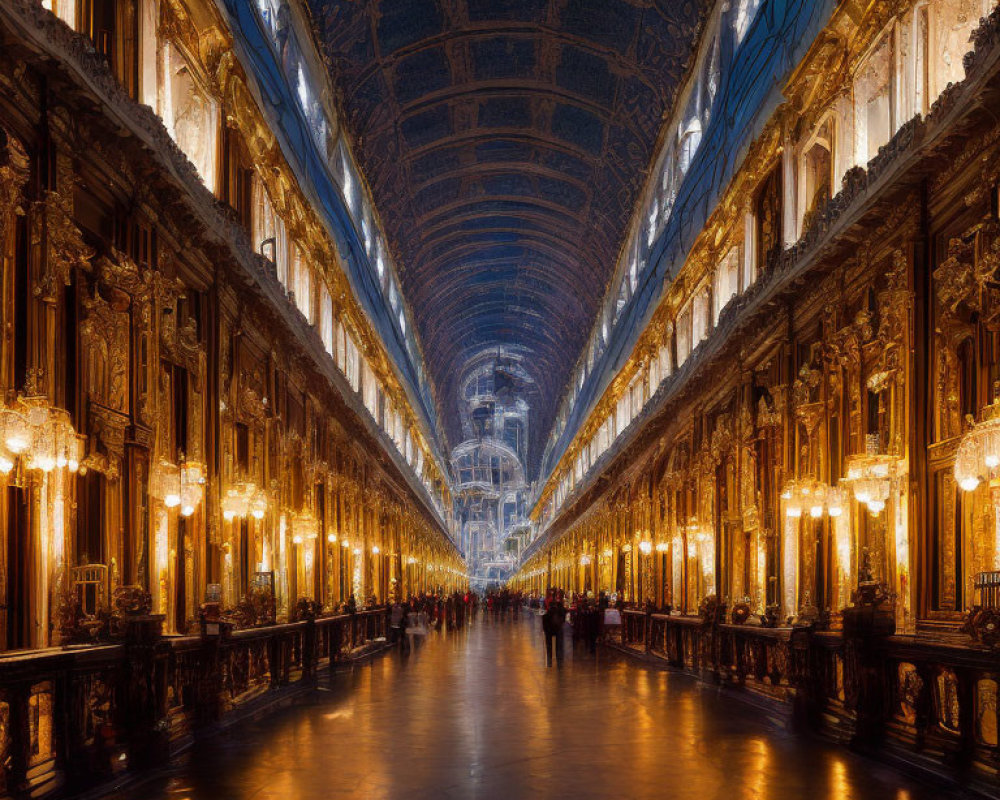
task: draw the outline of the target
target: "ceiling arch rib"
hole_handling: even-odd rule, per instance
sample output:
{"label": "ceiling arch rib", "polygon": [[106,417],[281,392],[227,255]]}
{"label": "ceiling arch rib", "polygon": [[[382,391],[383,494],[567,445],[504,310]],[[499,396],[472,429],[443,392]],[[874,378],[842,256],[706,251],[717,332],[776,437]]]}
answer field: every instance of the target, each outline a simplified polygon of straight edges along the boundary
{"label": "ceiling arch rib", "polygon": [[491,348],[515,349],[534,382],[528,472],[533,476],[559,400],[609,283],[668,102],[675,94],[693,51],[699,19],[707,0],[306,0],[340,95],[345,126],[358,142],[357,152],[396,258],[403,291],[409,299],[431,376],[443,405],[451,442],[462,441],[460,382],[470,358]]}

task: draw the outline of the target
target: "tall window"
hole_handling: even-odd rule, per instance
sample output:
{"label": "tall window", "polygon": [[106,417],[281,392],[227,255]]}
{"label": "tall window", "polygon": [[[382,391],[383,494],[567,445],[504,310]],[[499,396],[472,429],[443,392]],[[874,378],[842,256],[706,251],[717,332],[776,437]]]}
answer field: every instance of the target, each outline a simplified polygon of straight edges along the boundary
{"label": "tall window", "polygon": [[782,193],[780,165],[777,165],[767,176],[758,192],[755,204],[756,273],[763,274],[780,254],[782,246]]}
{"label": "tall window", "polygon": [[253,205],[253,241],[256,252],[264,256],[273,264],[279,281],[288,288],[288,247],[283,220],[275,213],[262,181],[258,180],[253,183],[254,200]]}
{"label": "tall window", "polygon": [[934,56],[930,63],[933,97],[941,93],[949,83],[957,83],[965,78],[963,58],[972,48],[970,38],[985,10],[983,0],[939,0],[930,7],[930,52]]}
{"label": "tall window", "polygon": [[314,316],[312,306],[312,284],[313,280],[312,269],[303,256],[300,248],[296,244],[293,248],[293,267],[292,274],[295,303],[297,307],[310,323],[314,323]]}
{"label": "tall window", "polygon": [[171,42],[165,42],[162,49],[162,63],[163,75],[159,105],[159,113],[170,135],[195,167],[201,177],[210,188],[215,188],[216,143],[218,132],[218,112],[216,104],[193,71],[183,54]]}
{"label": "tall window", "polygon": [[714,278],[713,294],[714,302],[714,311],[713,320],[716,325],[722,311],[733,297],[737,295],[739,288],[740,255],[738,247],[733,247],[728,252],[717,268]]}
{"label": "tall window", "polygon": [[690,353],[692,348],[692,311],[691,304],[688,302],[679,314],[676,323],[677,358],[678,366],[682,365],[686,360]]}
{"label": "tall window", "polygon": [[335,347],[334,334],[334,325],[332,301],[328,290],[325,285],[321,285],[319,294],[320,314],[320,335],[325,349],[328,354],[333,356]]}
{"label": "tall window", "polygon": [[833,162],[832,161],[834,124],[832,118],[827,118],[820,126],[814,136],[810,138],[802,154],[800,166],[800,186],[799,209],[800,229],[803,233],[810,227],[814,218],[822,209],[831,196]]}
{"label": "tall window", "polygon": [[855,79],[854,93],[855,135],[855,147],[856,163],[863,166],[877,154],[879,149],[889,141],[893,132],[891,93],[893,62],[892,40],[887,31],[881,37],[869,53]]}

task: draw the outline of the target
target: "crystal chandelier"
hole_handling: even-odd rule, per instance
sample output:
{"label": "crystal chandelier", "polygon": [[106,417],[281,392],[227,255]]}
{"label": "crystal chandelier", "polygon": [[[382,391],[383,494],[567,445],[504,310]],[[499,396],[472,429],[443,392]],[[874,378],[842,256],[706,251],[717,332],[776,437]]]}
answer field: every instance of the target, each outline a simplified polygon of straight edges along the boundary
{"label": "crystal chandelier", "polygon": [[954,477],[960,488],[968,492],[974,491],[984,481],[994,490],[994,502],[1000,503],[1000,482],[998,482],[1000,463],[1000,396],[995,396],[993,402],[985,407],[980,414],[980,418],[963,437],[957,449],[954,467]]}
{"label": "crystal chandelier", "polygon": [[304,511],[291,514],[291,528],[293,536],[292,540],[294,544],[299,544],[308,539],[314,539],[318,538],[318,530],[319,526],[318,521],[314,515],[309,511]]}
{"label": "crystal chandelier", "polygon": [[204,466],[198,462],[183,460],[179,466],[165,459],[161,459],[153,471],[151,482],[151,494],[162,502],[167,509],[179,508],[181,516],[188,517],[193,515],[204,496],[204,486],[206,482]]}
{"label": "crystal chandelier", "polygon": [[884,509],[891,492],[892,480],[895,474],[897,460],[895,456],[878,452],[878,434],[872,434],[867,437],[865,455],[850,456],[847,460],[847,474],[843,480],[851,486],[855,499],[860,503],[866,505],[871,514],[878,515]]}
{"label": "crystal chandelier", "polygon": [[253,481],[237,481],[227,491],[221,502],[223,516],[226,521],[232,521],[237,518],[252,517],[257,520],[263,519],[266,514],[268,506],[267,493]]}
{"label": "crystal chandelier", "polygon": [[797,481],[793,480],[786,484],[781,494],[781,498],[785,501],[786,515],[791,518],[799,518],[806,512],[812,519],[818,519],[826,514],[833,518],[839,517],[843,512],[843,498],[841,490],[821,482],[810,480]]}
{"label": "crystal chandelier", "polygon": [[64,468],[74,473],[79,469],[84,450],[83,445],[85,438],[75,432],[68,412],[64,409],[50,405],[45,396],[19,397],[14,406],[4,407],[0,412],[0,474],[10,473],[20,460],[26,469],[40,471],[45,473]]}

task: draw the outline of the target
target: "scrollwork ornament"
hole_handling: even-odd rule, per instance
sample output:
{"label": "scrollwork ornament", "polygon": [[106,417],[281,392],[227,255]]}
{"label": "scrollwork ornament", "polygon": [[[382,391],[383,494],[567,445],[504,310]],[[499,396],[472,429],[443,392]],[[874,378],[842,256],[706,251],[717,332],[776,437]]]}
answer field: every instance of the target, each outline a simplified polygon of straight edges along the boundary
{"label": "scrollwork ornament", "polygon": [[8,231],[15,217],[23,215],[23,190],[29,176],[29,162],[28,157],[20,141],[0,126],[0,243],[4,242]]}

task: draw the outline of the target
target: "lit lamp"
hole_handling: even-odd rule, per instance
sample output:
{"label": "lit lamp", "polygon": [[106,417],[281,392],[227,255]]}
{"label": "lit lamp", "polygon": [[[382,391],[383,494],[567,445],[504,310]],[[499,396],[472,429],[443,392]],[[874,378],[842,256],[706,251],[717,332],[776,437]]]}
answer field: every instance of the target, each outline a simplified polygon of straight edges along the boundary
{"label": "lit lamp", "polygon": [[203,464],[184,460],[179,466],[162,458],[152,472],[150,490],[152,495],[160,500],[167,509],[179,508],[181,515],[187,517],[192,516],[203,498],[206,481]]}
{"label": "lit lamp", "polygon": [[871,434],[867,441],[866,454],[849,457],[847,461],[847,473],[843,481],[851,486],[855,499],[860,503],[866,505],[870,514],[877,515],[884,509],[891,492],[892,481],[897,460],[894,456],[877,453],[877,436]]}
{"label": "lit lamp", "polygon": [[1000,465],[1000,397],[995,386],[994,401],[981,411],[980,418],[963,437],[957,449],[954,467],[955,480],[963,491],[971,492],[978,488],[981,483],[987,483],[992,490],[994,506],[1000,506],[1000,474],[997,469]]}
{"label": "lit lamp", "polygon": [[785,512],[787,517],[797,519],[807,512],[810,518],[819,519],[826,515],[835,518],[840,516],[843,512],[843,499],[842,492],[837,488],[815,481],[791,481],[785,485],[780,497],[786,502]]}
{"label": "lit lamp", "polygon": [[251,481],[238,481],[227,490],[221,504],[224,519],[229,522],[237,518],[245,518],[249,516],[257,520],[263,519],[266,514],[268,506],[268,501],[266,492]]}
{"label": "lit lamp", "polygon": [[652,543],[648,540],[643,539],[639,544],[639,548],[640,552],[644,555],[649,555],[652,551]]}
{"label": "lit lamp", "polygon": [[56,469],[66,469],[75,473],[80,466],[85,438],[75,432],[68,412],[64,409],[50,405],[44,396],[18,397],[15,407],[6,407],[0,410],[0,473],[6,474],[12,471],[20,458],[26,469],[48,473]]}
{"label": "lit lamp", "polygon": [[292,540],[294,544],[301,544],[306,540],[313,540],[318,538],[318,521],[314,515],[308,511],[293,513],[291,519]]}
{"label": "lit lamp", "polygon": [[196,462],[184,462],[180,468],[180,512],[185,518],[193,515],[203,496],[206,480],[203,466]]}

